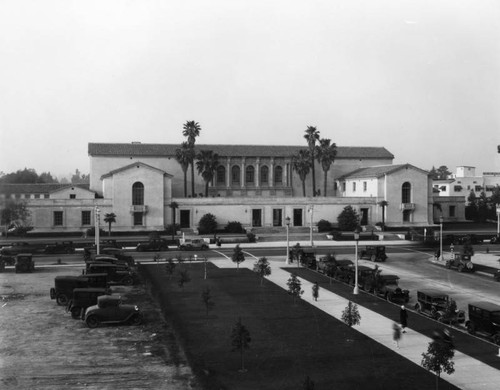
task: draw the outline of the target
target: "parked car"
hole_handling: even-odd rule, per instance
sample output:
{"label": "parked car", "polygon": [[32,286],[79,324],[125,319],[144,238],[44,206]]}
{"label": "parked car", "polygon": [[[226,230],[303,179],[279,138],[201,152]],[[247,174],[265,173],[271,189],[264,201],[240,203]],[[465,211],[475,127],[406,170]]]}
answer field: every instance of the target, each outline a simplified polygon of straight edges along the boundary
{"label": "parked car", "polygon": [[388,257],[386,254],[386,247],[384,246],[367,246],[362,250],[361,251],[359,257],[361,259],[368,259],[373,262],[385,262]]}
{"label": "parked car", "polygon": [[[358,268],[358,287],[368,291],[372,290],[373,282],[377,270],[373,268],[367,266],[359,265]],[[355,286],[355,279],[356,271],[354,266],[352,266],[347,269],[347,277],[348,281],[347,282],[351,285]]]}
{"label": "parked car", "polygon": [[417,292],[417,302],[415,305],[415,310],[420,313],[427,315],[441,322],[453,324],[456,323],[465,323],[465,312],[462,310],[457,310],[454,301],[450,299],[448,295],[436,290],[421,290]]}
{"label": "parked car", "polygon": [[375,279],[374,294],[382,297],[391,302],[401,304],[408,303],[410,297],[408,289],[402,289],[399,285],[399,277],[396,275],[385,275],[379,274]]}
{"label": "parked car", "polygon": [[182,239],[178,246],[180,250],[205,250],[209,249],[209,245],[202,239],[184,239],[183,241]]}
{"label": "parked car", "polygon": [[332,254],[328,254],[328,255],[320,257],[317,261],[317,271],[326,275],[333,276],[333,270],[336,265],[336,260],[334,255]]}
{"label": "parked car", "polygon": [[164,251],[168,250],[168,242],[164,239],[154,239],[147,242],[143,242],[138,244],[136,248],[136,250],[140,252],[145,251]]}
{"label": "parked car", "polygon": [[498,235],[496,235],[490,238],[490,243],[493,244],[500,244],[500,236]]}
{"label": "parked car", "polygon": [[71,241],[64,241],[62,242],[54,242],[56,243],[46,245],[44,251],[47,254],[70,254],[75,252],[75,248],[73,242]]}
{"label": "parked car", "polygon": [[349,282],[350,274],[350,270],[353,266],[354,268],[354,264],[351,260],[345,259],[335,260],[335,267],[332,272],[333,272],[333,277],[338,280],[347,283]]}
{"label": "parked car", "polygon": [[99,251],[103,255],[113,256],[121,262],[126,264],[130,267],[134,266],[135,264],[135,260],[132,256],[125,253],[122,249],[110,247],[106,247]]}
{"label": "parked car", "polygon": [[88,287],[86,288],[77,288],[73,289],[72,296],[67,305],[66,310],[70,312],[73,319],[81,318],[84,314],[86,309],[91,306],[96,305],[98,297],[104,295],[110,295],[109,289],[105,288]]}
{"label": "parked car", "polygon": [[468,332],[471,334],[479,333],[491,339],[495,344],[500,345],[500,306],[496,304],[484,301],[468,303],[468,311],[469,319],[465,324]]}
{"label": "parked car", "polygon": [[138,281],[138,277],[136,273],[129,270],[124,269],[116,264],[106,263],[89,263],[84,271],[84,274],[103,273],[107,274],[108,282],[111,283],[123,285],[132,285]]}
{"label": "parked car", "polygon": [[114,239],[106,239],[104,240],[100,240],[100,246],[104,247],[121,249],[124,247]]}
{"label": "parked car", "polygon": [[455,268],[460,272],[465,272],[463,271],[471,272],[475,272],[474,265],[471,260],[471,256],[472,255],[456,253],[458,254],[454,254],[452,259],[447,260],[445,264],[446,268],[450,269],[451,268]]}
{"label": "parked car", "polygon": [[130,268],[126,262],[122,260],[120,260],[115,257],[114,256],[101,254],[102,255],[92,255],[90,259],[85,261],[86,265],[86,268],[88,268],[88,265],[94,263],[108,263],[117,265],[120,268],[127,270]]}
{"label": "parked car", "polygon": [[0,254],[3,256],[15,256],[20,253],[32,253],[35,251],[35,247],[27,242],[14,242],[10,244],[12,245],[2,247],[0,250]]}
{"label": "parked car", "polygon": [[102,288],[111,293],[108,284],[108,278],[106,273],[95,273],[93,274],[89,273],[85,275],[60,275],[55,277],[54,283],[54,287],[50,289],[50,298],[55,299],[58,305],[67,305],[73,294],[74,288]]}
{"label": "parked car", "polygon": [[30,273],[34,271],[35,269],[35,263],[32,258],[32,254],[30,253],[20,253],[15,256],[15,272],[18,273]]}
{"label": "parked car", "polygon": [[85,322],[89,328],[93,328],[97,327],[101,324],[107,324],[112,323],[114,324],[129,323],[133,325],[140,325],[144,319],[137,305],[123,304],[120,296],[104,295],[97,298],[97,304],[87,308],[85,314]]}

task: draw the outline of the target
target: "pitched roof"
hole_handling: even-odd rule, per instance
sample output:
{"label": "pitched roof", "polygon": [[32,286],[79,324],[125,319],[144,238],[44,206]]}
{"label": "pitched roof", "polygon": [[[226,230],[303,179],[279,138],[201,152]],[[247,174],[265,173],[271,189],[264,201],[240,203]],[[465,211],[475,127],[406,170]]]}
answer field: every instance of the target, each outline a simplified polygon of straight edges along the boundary
{"label": "pitched roof", "polygon": [[379,178],[387,174],[390,174],[401,169],[406,168],[411,168],[419,171],[423,173],[428,174],[428,172],[414,166],[410,164],[399,164],[397,165],[388,165],[368,167],[364,168],[360,168],[349,173],[345,174],[338,178],[338,180],[350,179],[361,178],[371,178],[375,177]]}
{"label": "pitched roof", "polygon": [[134,167],[139,166],[143,167],[159,172],[159,173],[169,177],[174,177],[162,170],[147,164],[140,162],[136,162],[120,168],[111,171],[101,176],[101,179],[112,176],[117,173],[124,171],[125,171]]}
{"label": "pitched roof", "polygon": [[7,194],[38,194],[51,193],[65,188],[78,187],[89,191],[89,184],[71,184],[49,183],[24,183],[16,184],[0,183],[0,193]]}
{"label": "pitched roof", "polygon": [[[171,156],[175,156],[175,150],[179,148],[180,144],[154,144],[132,143],[89,143],[88,148],[88,154],[91,156],[149,156],[154,157]],[[301,146],[271,145],[248,145],[196,144],[194,149],[198,152],[201,150],[211,150],[220,156],[225,157],[289,157],[302,149],[306,149],[307,145]],[[336,159],[393,159],[394,155],[388,151],[383,147],[347,147],[337,146],[337,154]]]}

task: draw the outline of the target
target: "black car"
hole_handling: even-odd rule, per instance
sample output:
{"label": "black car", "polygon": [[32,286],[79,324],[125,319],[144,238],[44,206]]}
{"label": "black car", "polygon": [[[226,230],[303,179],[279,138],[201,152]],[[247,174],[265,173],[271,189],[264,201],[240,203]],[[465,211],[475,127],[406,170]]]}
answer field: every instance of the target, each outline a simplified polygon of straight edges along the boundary
{"label": "black car", "polygon": [[472,334],[480,333],[492,339],[495,344],[500,345],[500,306],[496,304],[484,301],[469,303],[468,308],[469,319],[466,323],[466,327],[469,333]]}
{"label": "black car", "polygon": [[20,253],[33,253],[35,250],[34,246],[33,246],[27,242],[14,242],[7,246],[3,246],[0,250],[0,254],[3,256],[14,256]]}
{"label": "black car", "polygon": [[85,310],[89,307],[97,304],[98,297],[104,295],[109,295],[109,289],[104,288],[90,287],[85,288],[77,288],[73,289],[72,297],[68,303],[66,310],[70,312],[73,319],[75,319],[83,317]]}
{"label": "black car", "polygon": [[366,246],[365,249],[361,250],[359,257],[361,259],[367,259],[373,262],[379,261],[382,262],[386,261],[388,257],[387,258],[386,251],[386,247],[384,246]]}
{"label": "black car", "polygon": [[44,251],[47,254],[71,254],[75,252],[75,248],[73,242],[71,241],[63,241],[61,242],[54,242],[56,243],[46,245]]}
{"label": "black car", "polygon": [[147,242],[143,242],[138,244],[136,248],[136,250],[140,252],[145,251],[164,251],[168,250],[168,242],[164,239],[154,239]]}
{"label": "black car", "polygon": [[109,284],[110,283],[124,285],[132,285],[138,281],[138,277],[136,273],[115,264],[107,263],[89,263],[84,271],[84,274],[103,273],[107,274]]}
{"label": "black car", "polygon": [[16,255],[15,260],[15,272],[18,273],[30,273],[34,271],[35,269],[35,263],[32,258],[32,254],[30,253],[21,253]]}
{"label": "black car", "polygon": [[54,287],[50,289],[50,298],[55,299],[58,305],[66,305],[71,298],[73,294],[74,289],[79,288],[102,288],[109,292],[110,292],[108,285],[108,277],[106,273],[97,273],[91,274],[89,273],[85,275],[60,275],[55,277],[54,283]]}

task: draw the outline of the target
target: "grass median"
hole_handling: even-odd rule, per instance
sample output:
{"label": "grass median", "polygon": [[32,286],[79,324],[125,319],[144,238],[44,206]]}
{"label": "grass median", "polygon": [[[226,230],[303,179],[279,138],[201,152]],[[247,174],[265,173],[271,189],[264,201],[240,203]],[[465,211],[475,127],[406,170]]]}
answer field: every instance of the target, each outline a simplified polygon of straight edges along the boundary
{"label": "grass median", "polygon": [[[166,318],[173,326],[193,370],[205,389],[303,389],[307,376],[315,383],[314,389],[420,389],[435,388],[435,376],[400,356],[387,346],[381,345],[304,301],[299,300],[294,304],[293,298],[281,288],[266,280],[261,286],[259,276],[247,269],[218,269],[210,263],[206,264],[208,279],[204,279],[204,264],[189,264],[176,265],[176,270],[172,276],[168,275],[165,264],[141,266],[143,273]],[[241,372],[240,353],[232,351],[231,340],[232,329],[240,318],[242,323],[248,329],[251,338],[250,347],[244,354],[245,372]],[[191,280],[180,287],[178,272],[181,268],[186,270]],[[202,294],[208,287],[213,306],[208,312]],[[440,390],[457,388],[441,380]]]}

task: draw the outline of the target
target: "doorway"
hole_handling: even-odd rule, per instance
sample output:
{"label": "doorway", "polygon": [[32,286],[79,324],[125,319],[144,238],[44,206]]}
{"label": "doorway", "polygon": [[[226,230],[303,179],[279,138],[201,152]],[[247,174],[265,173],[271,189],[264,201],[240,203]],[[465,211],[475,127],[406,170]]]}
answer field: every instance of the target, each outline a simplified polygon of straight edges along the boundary
{"label": "doorway", "polygon": [[368,225],[368,208],[361,208],[360,210],[361,216],[360,226],[364,226]]}
{"label": "doorway", "polygon": [[180,227],[183,228],[189,228],[190,226],[190,210],[180,210]]}
{"label": "doorway", "polygon": [[303,226],[303,210],[301,209],[293,209],[293,226]]}
{"label": "doorway", "polygon": [[282,209],[273,209],[273,226],[282,226]]}
{"label": "doorway", "polygon": [[252,209],[252,226],[255,227],[262,227],[262,210],[260,209]]}

